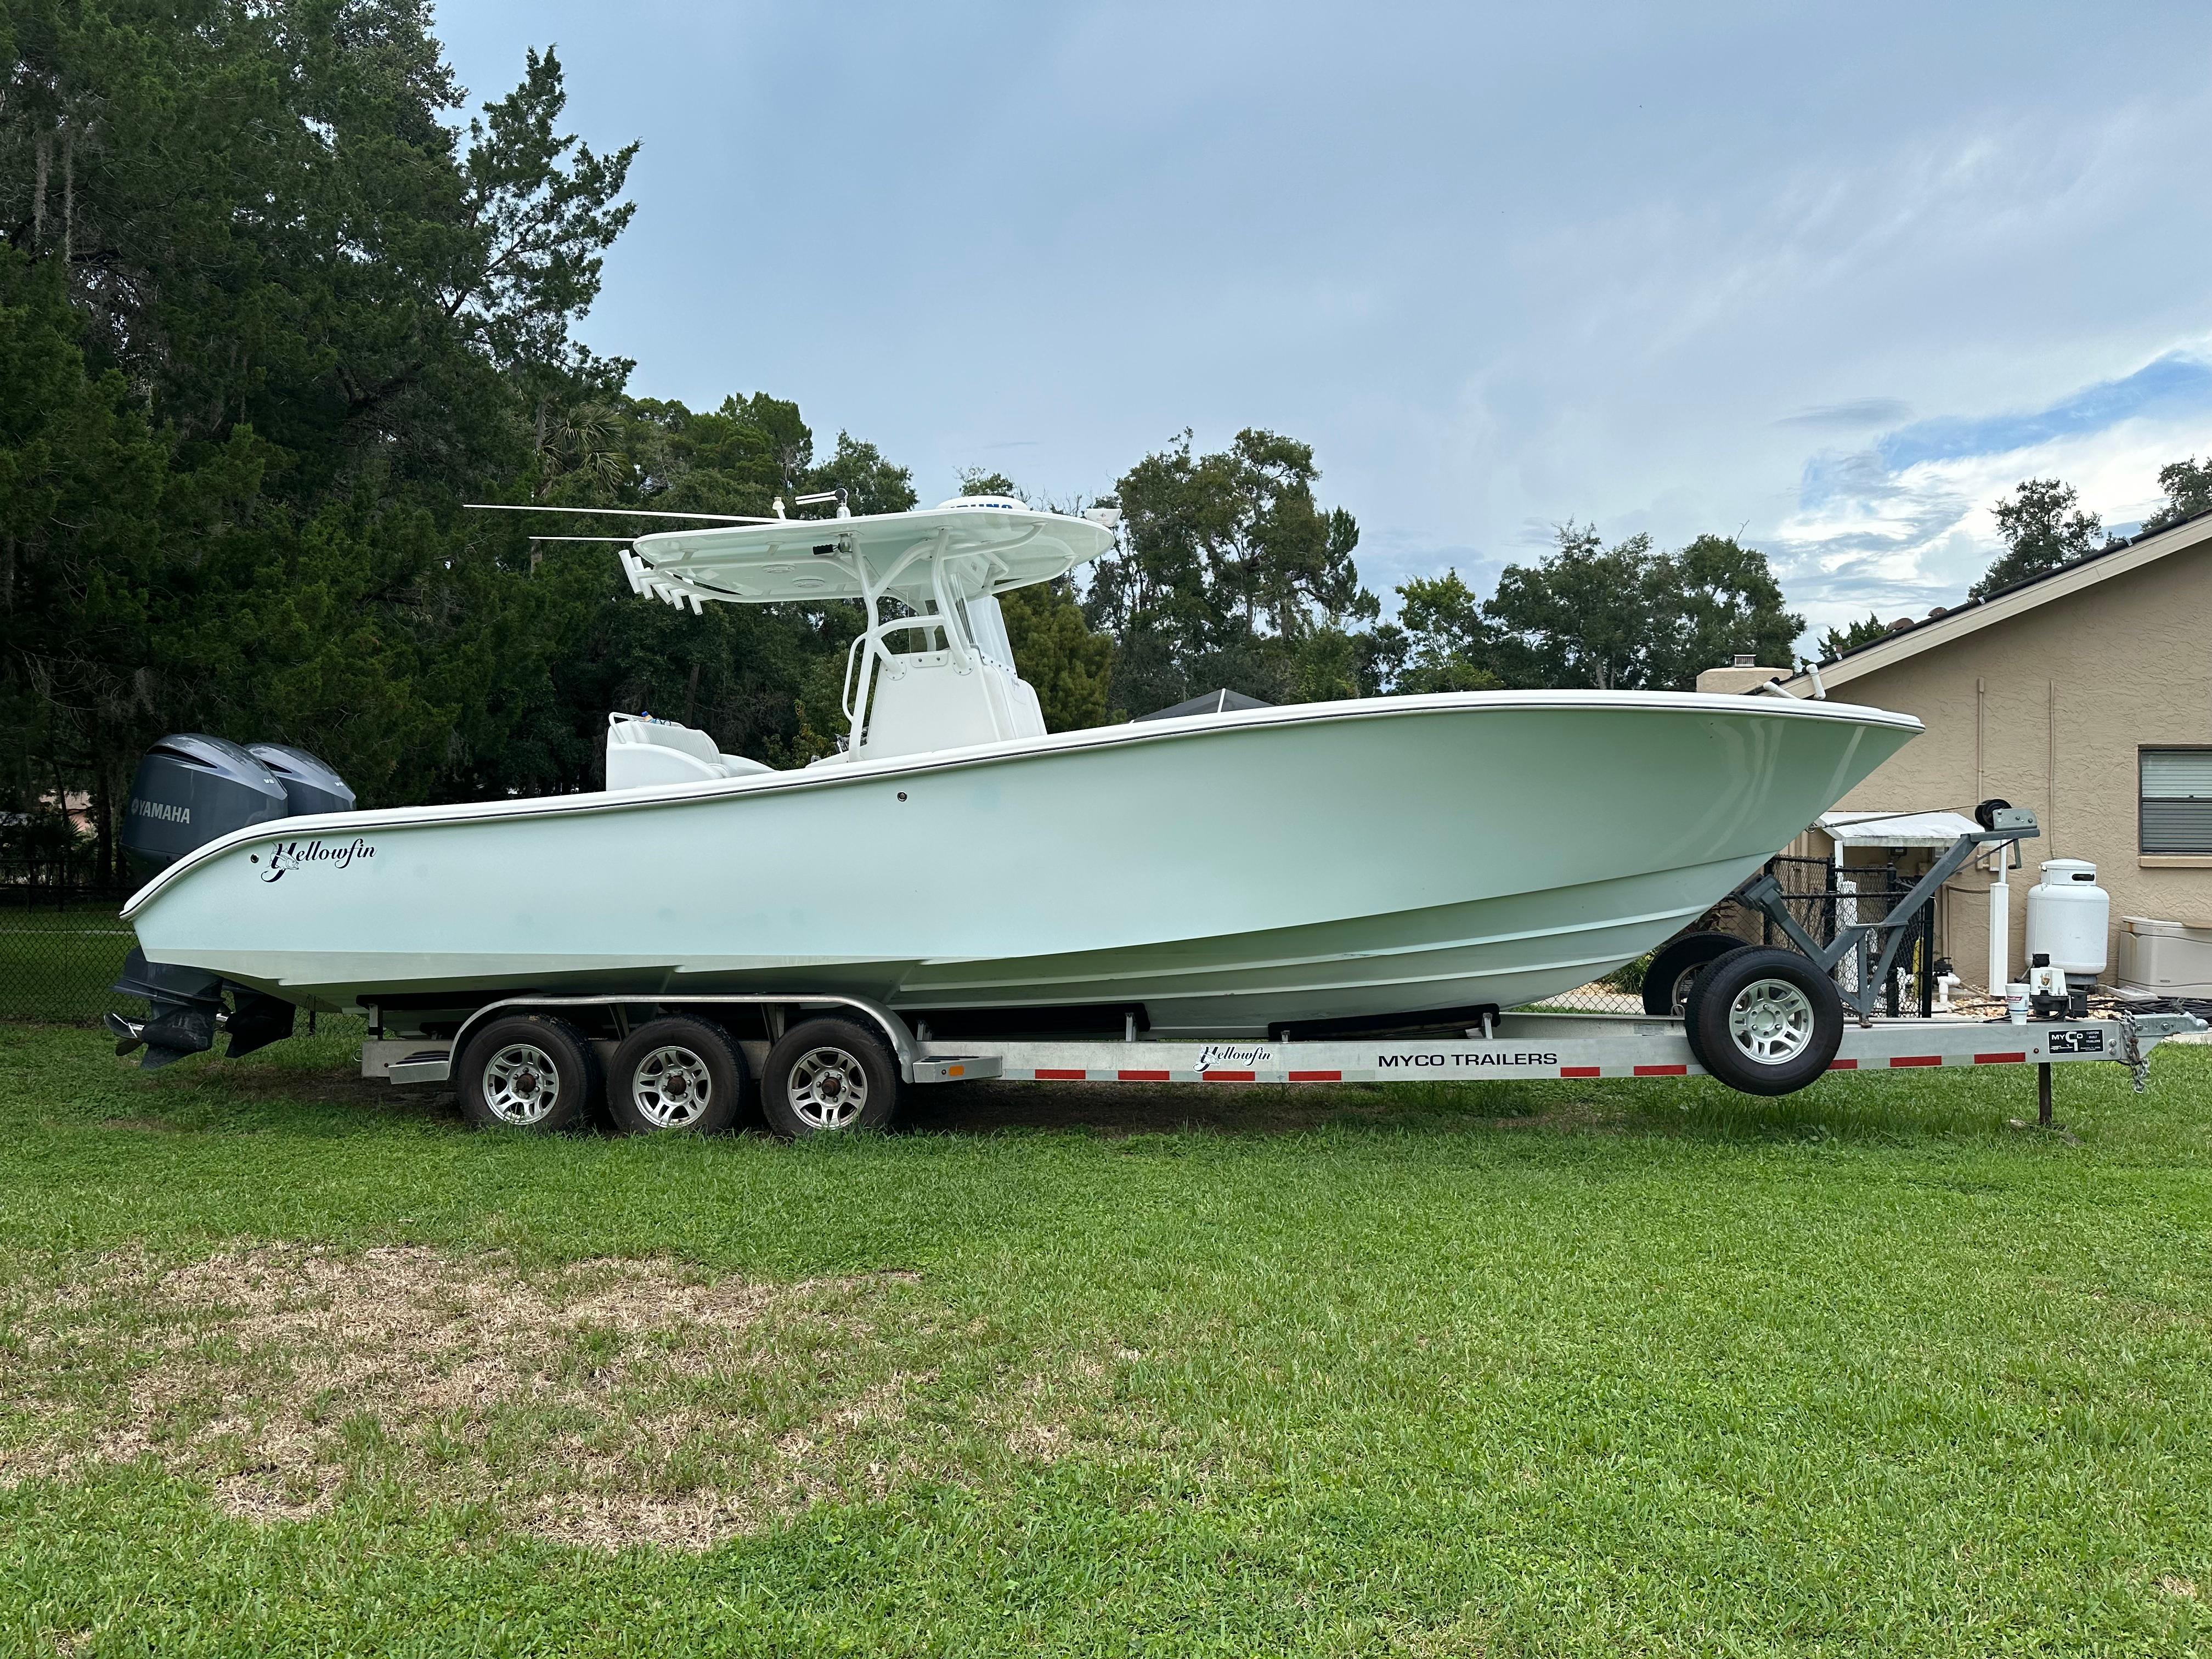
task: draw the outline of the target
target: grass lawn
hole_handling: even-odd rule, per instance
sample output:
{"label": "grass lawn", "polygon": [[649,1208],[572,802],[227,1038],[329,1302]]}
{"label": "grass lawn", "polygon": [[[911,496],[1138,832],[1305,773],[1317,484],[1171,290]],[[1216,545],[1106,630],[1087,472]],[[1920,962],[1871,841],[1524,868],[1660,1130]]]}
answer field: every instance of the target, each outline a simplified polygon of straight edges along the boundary
{"label": "grass lawn", "polygon": [[2025,1068],[1828,1079],[1792,1100],[1752,1103],[1700,1081],[1184,1092],[983,1085],[924,1093],[908,1133],[830,1143],[537,1140],[465,1131],[447,1101],[351,1079],[343,1036],[142,1075],[84,1030],[11,1025],[0,1046],[0,1650],[84,1654],[1272,1653],[2174,1653],[2212,1645],[2212,1051],[2166,1048],[2142,1098],[2117,1066],[2060,1071],[2061,1137],[2007,1127],[2033,1110]]}

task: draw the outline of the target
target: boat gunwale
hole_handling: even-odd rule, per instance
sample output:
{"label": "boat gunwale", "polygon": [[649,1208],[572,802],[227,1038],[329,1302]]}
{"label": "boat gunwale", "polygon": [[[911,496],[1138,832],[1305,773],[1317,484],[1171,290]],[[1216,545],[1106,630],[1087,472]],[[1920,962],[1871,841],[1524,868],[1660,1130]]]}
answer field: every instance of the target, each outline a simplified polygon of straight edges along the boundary
{"label": "boat gunwale", "polygon": [[1613,710],[1820,720],[1917,733],[1926,729],[1918,717],[1866,705],[1729,693],[1560,690],[1441,693],[1274,706],[1145,720],[866,761],[823,764],[685,783],[482,801],[404,806],[283,817],[245,827],[194,848],[155,875],[128,900],[118,915],[128,921],[180,876],[240,847],[275,840],[503,819],[664,808],[738,796],[878,781],[1134,744],[1190,740],[1232,731],[1352,720],[1410,718],[1490,711]]}

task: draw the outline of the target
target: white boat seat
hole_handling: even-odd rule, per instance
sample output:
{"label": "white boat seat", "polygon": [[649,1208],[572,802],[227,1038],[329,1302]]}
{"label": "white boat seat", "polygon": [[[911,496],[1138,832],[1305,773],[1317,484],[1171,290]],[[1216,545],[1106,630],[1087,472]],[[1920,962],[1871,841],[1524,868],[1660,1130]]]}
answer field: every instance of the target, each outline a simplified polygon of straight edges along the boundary
{"label": "white boat seat", "polygon": [[606,787],[609,791],[693,782],[766,772],[774,769],[750,758],[720,751],[708,733],[673,722],[617,713],[610,714],[606,750]]}

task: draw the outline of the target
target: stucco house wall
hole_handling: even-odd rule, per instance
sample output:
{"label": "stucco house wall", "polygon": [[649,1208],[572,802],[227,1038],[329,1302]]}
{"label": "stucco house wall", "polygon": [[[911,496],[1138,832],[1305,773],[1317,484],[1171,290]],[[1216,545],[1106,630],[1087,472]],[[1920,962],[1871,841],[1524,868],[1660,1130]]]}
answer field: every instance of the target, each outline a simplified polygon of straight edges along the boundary
{"label": "stucco house wall", "polygon": [[[2171,531],[2172,550],[2069,592],[2063,576],[2047,579],[2055,593],[1967,632],[1937,623],[1928,649],[1826,684],[1829,697],[1914,713],[1928,728],[1845,798],[1843,807],[1878,811],[1943,808],[1963,811],[1992,795],[2033,809],[2045,833],[2022,847],[2027,868],[2011,875],[2013,969],[2024,966],[2026,899],[2040,860],[2058,856],[2091,860],[2112,898],[2114,930],[2124,914],[2212,925],[2212,856],[2144,857],[2138,848],[2139,748],[2212,745],[2212,522],[2198,521]],[[1986,978],[1988,874],[1972,869],[1953,879],[1938,912],[1939,948],[1971,984]],[[1807,695],[1810,678],[1801,677],[1786,689]],[[2112,945],[2107,978],[2118,971],[2117,944]]]}

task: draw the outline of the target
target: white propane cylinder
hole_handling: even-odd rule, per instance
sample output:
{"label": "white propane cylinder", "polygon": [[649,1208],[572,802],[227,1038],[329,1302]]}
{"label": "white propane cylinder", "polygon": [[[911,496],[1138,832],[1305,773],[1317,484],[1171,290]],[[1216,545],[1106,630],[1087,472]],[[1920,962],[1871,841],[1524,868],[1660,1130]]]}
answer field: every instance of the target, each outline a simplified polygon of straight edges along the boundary
{"label": "white propane cylinder", "polygon": [[2031,962],[2039,954],[2048,954],[2051,964],[2069,975],[2099,976],[2106,969],[2110,896],[2096,884],[2096,866],[2082,860],[2055,859],[2041,863],[2042,881],[2028,893],[2025,946]]}

